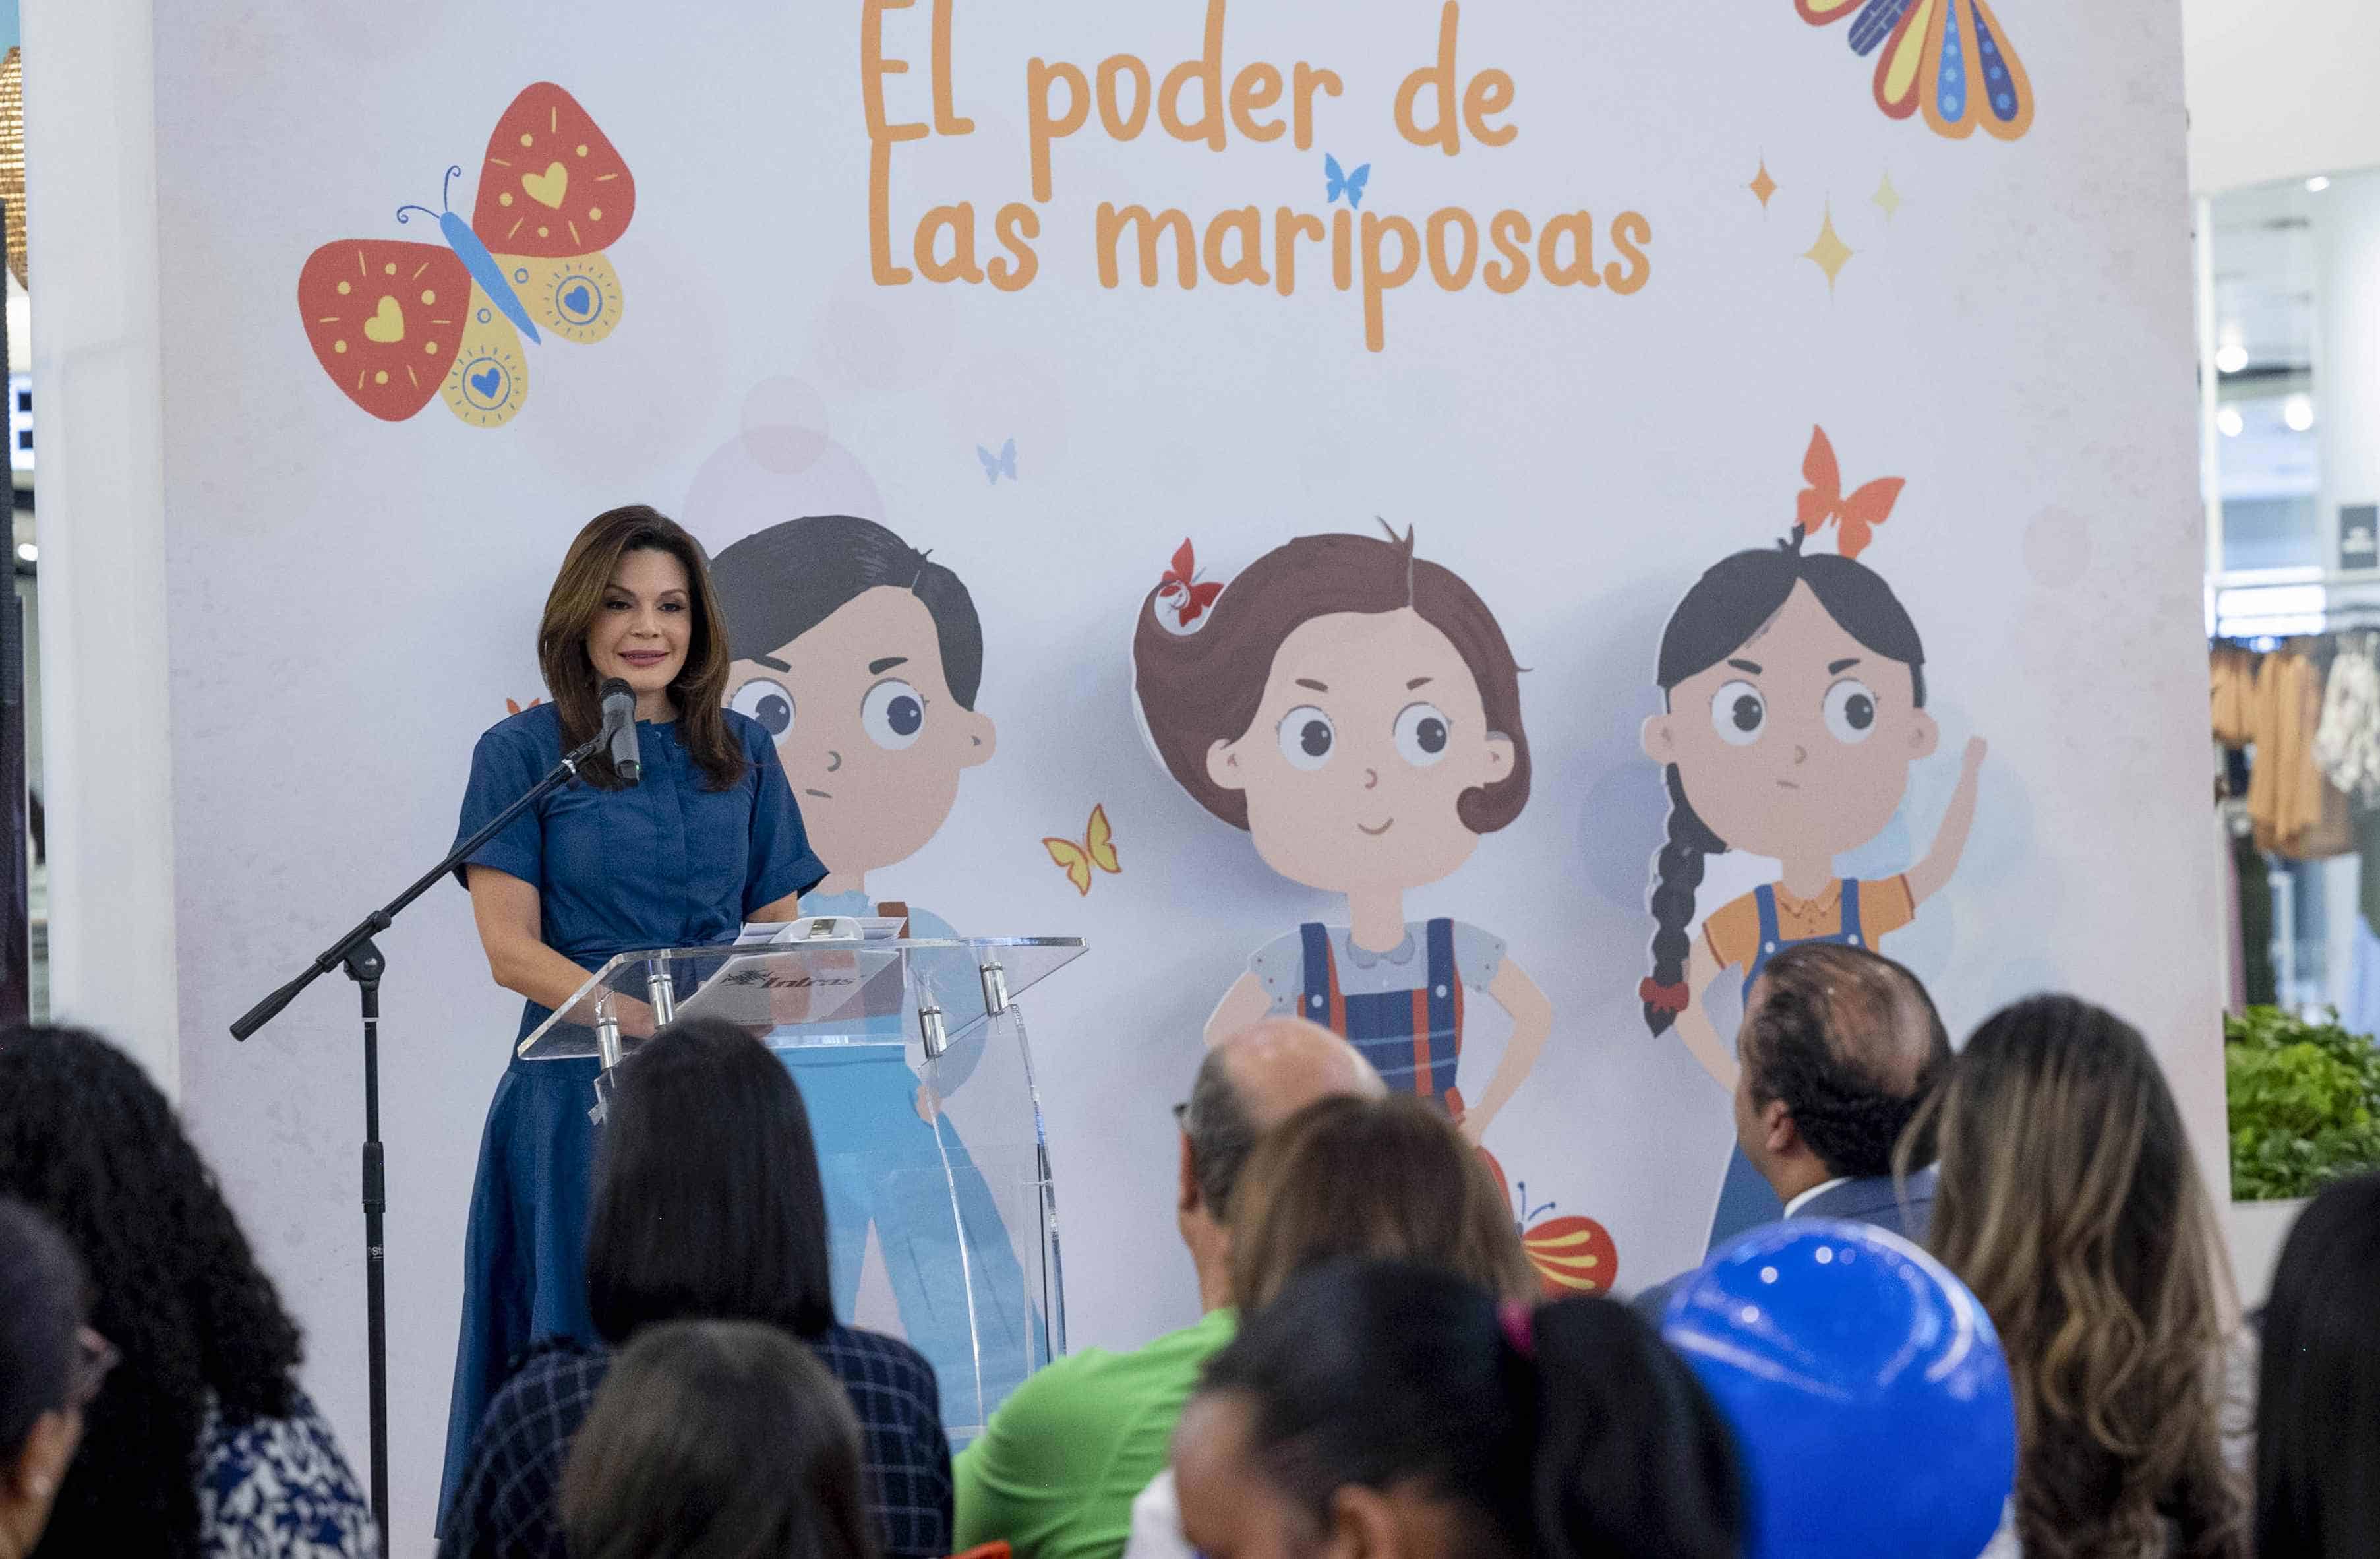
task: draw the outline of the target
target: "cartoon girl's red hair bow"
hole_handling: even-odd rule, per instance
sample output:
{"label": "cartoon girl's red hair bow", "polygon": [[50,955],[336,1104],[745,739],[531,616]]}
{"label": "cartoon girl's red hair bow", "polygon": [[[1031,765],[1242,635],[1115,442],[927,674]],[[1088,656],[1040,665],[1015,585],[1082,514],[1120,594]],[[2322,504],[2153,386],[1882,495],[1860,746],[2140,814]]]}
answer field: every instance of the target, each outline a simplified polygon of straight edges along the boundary
{"label": "cartoon girl's red hair bow", "polygon": [[1673,1016],[1683,1013],[1690,1004],[1690,988],[1682,982],[1664,983],[1647,977],[1640,982],[1639,998],[1645,1004]]}
{"label": "cartoon girl's red hair bow", "polygon": [[1905,483],[1900,478],[1877,479],[1864,485],[1846,497],[1842,493],[1839,465],[1830,442],[1822,428],[1815,427],[1803,469],[1807,486],[1797,496],[1797,530],[1804,536],[1814,535],[1830,520],[1838,526],[1838,550],[1842,556],[1855,558],[1870,542],[1873,528],[1887,521]]}

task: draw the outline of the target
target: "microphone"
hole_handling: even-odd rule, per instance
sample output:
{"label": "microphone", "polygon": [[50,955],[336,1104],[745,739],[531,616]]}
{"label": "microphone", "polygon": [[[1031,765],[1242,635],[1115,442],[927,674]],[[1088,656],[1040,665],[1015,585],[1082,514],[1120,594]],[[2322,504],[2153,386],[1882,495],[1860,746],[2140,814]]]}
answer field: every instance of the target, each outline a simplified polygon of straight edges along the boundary
{"label": "microphone", "polygon": [[610,756],[613,769],[625,785],[638,785],[641,768],[636,720],[636,694],[625,678],[613,677],[604,682],[598,692],[602,713],[601,738],[608,738]]}

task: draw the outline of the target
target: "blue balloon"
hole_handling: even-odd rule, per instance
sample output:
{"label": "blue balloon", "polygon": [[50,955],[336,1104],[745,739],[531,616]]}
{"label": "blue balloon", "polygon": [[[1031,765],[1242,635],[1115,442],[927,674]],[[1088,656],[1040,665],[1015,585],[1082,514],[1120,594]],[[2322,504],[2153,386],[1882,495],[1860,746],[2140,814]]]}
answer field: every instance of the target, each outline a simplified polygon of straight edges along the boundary
{"label": "blue balloon", "polygon": [[2002,1347],[1982,1305],[1949,1271],[1909,1241],[1873,1225],[1808,1219],[1766,1225],[1730,1243],[1670,1296],[1662,1328],[1723,1410],[1738,1438],[1752,1501],[1748,1559],[1975,1559],[1996,1533],[2013,1484],[2017,1446],[2012,1389]]}

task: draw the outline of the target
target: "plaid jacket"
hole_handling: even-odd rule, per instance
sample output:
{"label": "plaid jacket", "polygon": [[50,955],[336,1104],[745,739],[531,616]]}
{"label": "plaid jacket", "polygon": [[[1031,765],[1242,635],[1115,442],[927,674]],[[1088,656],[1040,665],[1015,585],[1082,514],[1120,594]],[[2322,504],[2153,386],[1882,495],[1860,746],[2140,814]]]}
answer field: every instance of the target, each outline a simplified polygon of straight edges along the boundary
{"label": "plaid jacket", "polygon": [[[612,1359],[608,1353],[557,1341],[533,1351],[492,1402],[478,1431],[467,1468],[443,1525],[440,1559],[567,1559],[558,1510],[559,1486],[571,1442],[587,1417]],[[953,1481],[935,1377],[924,1358],[900,1341],[838,1324],[806,1344],[845,1388],[860,1427],[868,1498],[888,1559],[939,1559],[949,1553],[953,1524]]]}

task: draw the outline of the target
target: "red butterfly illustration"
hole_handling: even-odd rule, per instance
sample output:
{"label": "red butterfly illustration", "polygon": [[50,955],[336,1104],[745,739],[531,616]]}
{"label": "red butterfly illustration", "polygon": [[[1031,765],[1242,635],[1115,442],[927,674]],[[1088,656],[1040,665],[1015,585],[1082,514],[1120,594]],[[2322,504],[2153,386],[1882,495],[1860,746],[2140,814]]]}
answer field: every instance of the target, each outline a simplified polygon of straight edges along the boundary
{"label": "red butterfly illustration", "polygon": [[1224,589],[1220,582],[1202,582],[1197,579],[1192,542],[1186,538],[1172,556],[1171,566],[1161,579],[1157,599],[1175,604],[1178,626],[1186,629],[1196,624],[1212,605]]}
{"label": "red butterfly illustration", "polygon": [[534,698],[525,706],[507,696],[505,702],[508,714],[517,715],[527,708],[534,708],[542,702],[542,698]]}
{"label": "red butterfly illustration", "polygon": [[541,81],[523,90],[500,117],[482,159],[472,221],[415,205],[398,209],[400,224],[417,211],[437,222],[444,244],[352,238],[319,247],[302,266],[297,294],[305,333],[325,371],[360,408],[387,421],[408,420],[440,391],[454,414],[470,424],[492,428],[511,420],[525,401],[529,383],[520,336],[541,342],[541,328],[580,344],[600,341],[616,327],[624,304],[618,274],[601,252],[626,229],[634,210],[634,180],[619,153],[580,104],[559,85]]}
{"label": "red butterfly illustration", "polygon": [[1814,535],[1830,520],[1838,526],[1838,550],[1844,557],[1856,557],[1871,540],[1873,528],[1884,523],[1889,517],[1906,482],[1900,478],[1879,479],[1864,484],[1846,497],[1842,493],[1839,466],[1829,440],[1821,428],[1815,427],[1803,469],[1807,486],[1797,496],[1797,529],[1804,535]]}
{"label": "red butterfly illustration", "polygon": [[1538,1278],[1541,1293],[1548,1302],[1580,1294],[1609,1293],[1618,1273],[1618,1254],[1611,1236],[1597,1220],[1576,1213],[1539,1219],[1538,1214],[1556,1211],[1556,1204],[1549,1201],[1532,1209],[1528,1204],[1526,1182],[1520,1182],[1517,1196],[1496,1158],[1483,1147],[1477,1150],[1516,1211],[1515,1224],[1522,1230],[1524,1252]]}

